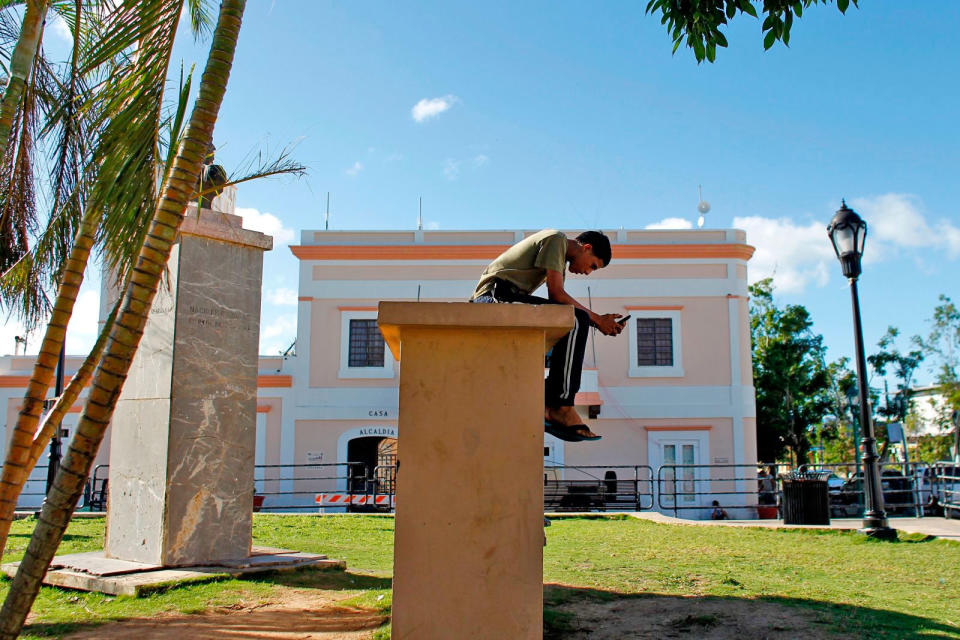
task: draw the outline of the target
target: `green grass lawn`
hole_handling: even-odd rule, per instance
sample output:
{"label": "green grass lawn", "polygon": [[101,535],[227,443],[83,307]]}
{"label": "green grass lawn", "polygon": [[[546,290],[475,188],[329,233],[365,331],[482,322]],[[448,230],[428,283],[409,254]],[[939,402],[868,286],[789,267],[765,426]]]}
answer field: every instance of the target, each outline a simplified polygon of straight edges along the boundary
{"label": "green grass lawn", "polygon": [[[546,589],[546,617],[553,637],[562,637],[571,603],[679,596],[709,598],[725,601],[756,600],[802,609],[815,615],[824,628],[846,638],[960,638],[960,544],[907,535],[897,543],[874,542],[854,533],[666,525],[625,518],[557,518],[549,529],[544,561],[544,581],[555,585]],[[140,598],[111,597],[44,587],[33,610],[37,615],[24,637],[54,637],[91,624],[170,611],[196,612],[216,606],[270,599],[271,592],[290,587],[336,589],[351,597],[351,603],[387,610],[390,604],[389,578],[392,562],[393,519],[375,516],[294,517],[257,514],[254,521],[255,544],[324,553],[347,561],[348,572],[309,572],[190,585]],[[64,553],[101,548],[104,520],[75,520],[60,550]],[[15,522],[4,562],[22,557],[33,520]],[[1,581],[0,595],[5,595],[10,581]]]}

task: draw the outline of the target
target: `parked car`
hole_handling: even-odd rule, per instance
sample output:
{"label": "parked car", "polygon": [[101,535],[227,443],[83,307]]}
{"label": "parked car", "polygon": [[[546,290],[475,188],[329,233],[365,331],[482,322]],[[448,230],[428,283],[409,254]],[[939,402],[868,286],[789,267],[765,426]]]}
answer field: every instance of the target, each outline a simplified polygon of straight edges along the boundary
{"label": "parked car", "polygon": [[[884,469],[881,474],[881,485],[885,509],[887,515],[915,515],[914,479],[905,475],[894,469]],[[835,517],[857,517],[862,511],[862,506],[865,502],[862,470],[845,481],[836,496],[836,501],[831,500],[831,515]]]}

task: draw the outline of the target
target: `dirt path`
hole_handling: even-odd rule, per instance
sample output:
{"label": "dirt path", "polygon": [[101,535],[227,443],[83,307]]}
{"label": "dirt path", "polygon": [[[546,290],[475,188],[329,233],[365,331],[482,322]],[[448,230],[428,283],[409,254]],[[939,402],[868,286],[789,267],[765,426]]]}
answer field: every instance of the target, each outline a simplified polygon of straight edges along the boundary
{"label": "dirt path", "polygon": [[559,635],[547,636],[556,640],[598,640],[694,638],[698,640],[738,640],[753,639],[776,640],[816,640],[833,639],[837,637],[814,611],[761,601],[749,600],[656,596],[624,599],[604,602],[578,600],[554,608],[565,613],[572,614],[571,629]]}
{"label": "dirt path", "polygon": [[338,592],[315,589],[304,590],[291,588],[284,590],[270,602],[247,605],[240,604],[216,608],[203,614],[191,615],[161,615],[150,618],[138,618],[104,625],[65,636],[68,640],[171,640],[303,640],[364,640],[370,637],[373,631],[385,622],[387,618],[372,610],[338,605],[337,601],[350,597]]}
{"label": "dirt path", "polygon": [[[743,640],[749,638],[769,640],[820,640],[836,638],[817,612],[760,600],[659,596],[633,597],[602,600],[578,598],[549,608],[569,615],[568,628],[561,633],[545,636],[549,640],[597,640],[694,638],[708,640]],[[337,604],[350,596],[338,591],[318,589],[300,589],[287,587],[279,591],[270,601],[214,608],[206,613],[193,615],[167,614],[112,623],[67,635],[67,640],[305,640],[367,640],[387,619],[376,611]]]}

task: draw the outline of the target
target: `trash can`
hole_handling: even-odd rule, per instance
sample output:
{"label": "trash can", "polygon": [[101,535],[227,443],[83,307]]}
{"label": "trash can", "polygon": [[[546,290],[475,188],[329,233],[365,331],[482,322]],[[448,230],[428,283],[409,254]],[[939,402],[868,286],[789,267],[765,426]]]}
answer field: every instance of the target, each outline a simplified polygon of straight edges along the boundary
{"label": "trash can", "polygon": [[781,475],[783,497],[782,502],[783,524],[814,525],[828,525],[830,521],[829,510],[828,473],[820,472],[794,472]]}

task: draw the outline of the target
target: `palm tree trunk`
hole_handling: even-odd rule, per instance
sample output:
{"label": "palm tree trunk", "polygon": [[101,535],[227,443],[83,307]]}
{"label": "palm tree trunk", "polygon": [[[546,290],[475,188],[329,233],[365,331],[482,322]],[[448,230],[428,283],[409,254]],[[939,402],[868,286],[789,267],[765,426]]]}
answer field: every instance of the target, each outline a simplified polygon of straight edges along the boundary
{"label": "palm tree trunk", "polygon": [[45,450],[54,432],[60,425],[64,417],[77,400],[84,387],[89,383],[106,346],[108,337],[114,323],[119,307],[119,300],[106,320],[94,346],[53,407],[44,417],[40,423],[38,432],[32,444],[28,465],[30,469],[29,474],[35,466]]}
{"label": "palm tree trunk", "polygon": [[30,464],[30,455],[43,405],[51,384],[70,318],[80,289],[100,218],[99,209],[85,212],[65,267],[50,320],[47,326],[11,440],[0,477],[0,557],[4,550],[17,501],[24,485],[35,464]]}
{"label": "palm tree trunk", "polygon": [[27,79],[30,74],[39,44],[49,0],[27,0],[23,24],[20,35],[11,58],[10,78],[4,94],[0,111],[0,158],[6,153],[11,125]]}
{"label": "palm tree trunk", "polygon": [[71,517],[112,414],[143,332],[147,317],[190,198],[194,191],[202,160],[212,139],[212,135],[231,69],[246,0],[222,0],[212,45],[188,128],[165,185],[145,242],[127,285],[118,317],[110,334],[104,356],[94,376],[89,395],[72,441],[45,502],[33,535],[0,613],[0,640],[13,640],[22,629],[24,622]]}

